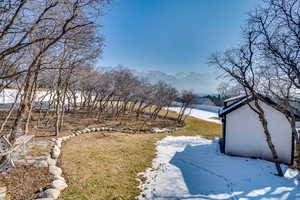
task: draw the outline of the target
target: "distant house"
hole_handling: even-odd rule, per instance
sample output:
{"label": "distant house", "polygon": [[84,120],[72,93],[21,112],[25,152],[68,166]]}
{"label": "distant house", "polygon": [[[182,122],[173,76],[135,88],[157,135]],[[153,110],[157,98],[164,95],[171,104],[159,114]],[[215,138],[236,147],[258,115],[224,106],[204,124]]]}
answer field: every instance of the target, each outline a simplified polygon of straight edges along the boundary
{"label": "distant house", "polygon": [[[221,143],[221,151],[226,154],[240,156],[253,157],[272,161],[272,155],[267,144],[265,135],[257,114],[250,108],[249,104],[254,105],[253,99],[248,96],[239,96],[225,100],[225,106],[219,113],[219,117],[222,117],[223,129],[223,139]],[[258,101],[264,110],[272,140],[279,157],[280,162],[292,165],[294,153],[294,137],[289,123],[284,114],[278,110],[273,105],[276,103],[265,97]]]}

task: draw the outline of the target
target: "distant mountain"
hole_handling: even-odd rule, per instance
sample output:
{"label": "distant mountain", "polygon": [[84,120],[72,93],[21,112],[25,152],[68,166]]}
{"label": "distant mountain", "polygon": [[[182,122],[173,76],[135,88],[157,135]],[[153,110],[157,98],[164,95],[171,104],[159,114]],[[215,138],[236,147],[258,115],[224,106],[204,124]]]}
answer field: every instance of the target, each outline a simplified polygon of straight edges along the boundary
{"label": "distant mountain", "polygon": [[211,94],[212,94],[216,93],[216,89],[218,84],[218,80],[215,80],[215,76],[211,73],[205,73],[189,72],[177,73],[173,75],[164,73],[159,71],[149,71],[147,72],[146,72],[138,73],[152,83],[155,83],[161,80],[166,82],[176,88],[180,90],[191,90],[200,95]]}

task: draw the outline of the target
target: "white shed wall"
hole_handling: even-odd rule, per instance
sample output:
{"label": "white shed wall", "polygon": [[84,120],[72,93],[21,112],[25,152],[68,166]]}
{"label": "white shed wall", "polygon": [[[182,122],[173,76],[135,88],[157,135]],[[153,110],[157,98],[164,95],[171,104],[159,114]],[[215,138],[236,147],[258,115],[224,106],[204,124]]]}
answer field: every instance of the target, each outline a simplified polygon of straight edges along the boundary
{"label": "white shed wall", "polygon": [[[263,130],[263,128],[259,120],[258,116],[247,104],[235,110],[226,115],[226,124],[225,153],[233,155],[253,157],[256,157],[268,160],[272,160],[272,155],[267,144]],[[266,118],[268,122],[268,126],[272,139],[274,145],[277,151],[280,161],[286,163],[290,163],[291,159],[292,139],[292,131],[288,121],[287,120],[284,115],[270,106],[262,102],[260,102],[265,112]]]}

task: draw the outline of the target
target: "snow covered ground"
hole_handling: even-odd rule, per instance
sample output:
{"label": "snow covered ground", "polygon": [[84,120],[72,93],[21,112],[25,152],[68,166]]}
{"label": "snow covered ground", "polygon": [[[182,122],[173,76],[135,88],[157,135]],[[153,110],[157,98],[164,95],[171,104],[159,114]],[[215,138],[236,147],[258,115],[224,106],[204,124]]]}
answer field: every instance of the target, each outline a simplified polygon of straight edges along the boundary
{"label": "snow covered ground", "polygon": [[[218,113],[214,112],[207,111],[193,108],[188,108],[185,112],[186,115],[190,116],[204,120],[217,123],[221,123],[221,122],[218,118]],[[179,113],[180,109],[180,107],[170,107],[169,110],[172,111]]]}
{"label": "snow covered ground", "polygon": [[227,199],[242,200],[293,200],[300,199],[300,189],[299,182],[295,177],[298,172],[288,169],[284,165],[285,177],[279,177],[273,174],[276,172],[273,163],[266,161],[247,158],[234,157],[221,154],[217,144],[211,141],[198,136],[194,137],[190,137],[180,136],[181,137],[168,136],[157,143],[157,156],[153,161],[152,169],[148,169],[143,175],[147,178],[147,182],[139,187],[144,191],[138,198],[140,200],[223,200]]}
{"label": "snow covered ground", "polygon": [[[7,108],[9,108],[9,105],[5,106],[5,104],[10,104],[14,103],[17,97],[18,90],[16,89],[3,89],[0,93],[0,108],[1,110],[1,106]],[[44,90],[40,90],[36,92],[35,97],[35,101],[38,102],[49,102],[54,95],[54,97],[56,96],[55,93],[50,94],[52,93],[51,92]],[[82,96],[80,92],[77,92],[76,95],[77,103],[85,101],[84,100],[83,94]],[[20,100],[20,94],[17,101],[18,104]],[[73,102],[73,98],[71,98],[71,102]],[[70,103],[67,101],[66,99],[66,103]]]}

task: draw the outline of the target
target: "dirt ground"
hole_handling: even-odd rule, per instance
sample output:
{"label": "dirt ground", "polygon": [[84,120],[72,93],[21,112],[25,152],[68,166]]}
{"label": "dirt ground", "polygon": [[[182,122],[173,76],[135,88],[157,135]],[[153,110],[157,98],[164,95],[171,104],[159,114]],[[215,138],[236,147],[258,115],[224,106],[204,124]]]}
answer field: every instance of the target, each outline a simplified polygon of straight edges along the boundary
{"label": "dirt ground", "polygon": [[[116,119],[105,115],[100,122],[94,117],[88,116],[86,112],[80,109],[79,111],[66,113],[64,120],[64,125],[60,133],[59,137],[70,134],[71,132],[82,128],[91,127],[104,126],[117,127],[126,130],[133,130],[142,132],[151,130],[154,127],[175,129],[178,125],[176,122],[165,119],[158,119],[154,120],[145,115],[141,115],[139,119],[136,118],[134,113],[129,113]],[[31,165],[27,164],[18,164],[16,168],[12,169],[10,172],[0,175],[0,185],[4,185],[8,187],[8,192],[11,200],[23,200],[32,199],[36,194],[39,191],[50,183],[49,176],[47,168],[35,168]],[[46,120],[38,120],[42,114],[36,111],[32,115],[29,134],[35,134],[35,141],[46,141],[55,136],[55,116],[50,117],[49,122]],[[34,148],[28,151],[28,154],[38,156],[48,150],[39,150],[39,148]],[[14,114],[8,122],[2,134],[6,134],[9,132],[14,120]],[[1,121],[3,121],[6,114],[5,112],[0,112]]]}
{"label": "dirt ground", "polygon": [[[151,119],[149,115],[140,115],[137,120],[135,113],[127,113],[117,118],[109,116],[109,114],[102,117],[100,121],[93,115],[88,115],[85,110],[78,110],[76,111],[66,112],[64,118],[64,125],[61,130],[60,135],[61,136],[68,134],[71,132],[83,127],[96,126],[105,126],[116,127],[121,128],[127,130],[146,131],[150,131],[153,127],[164,128],[175,128],[178,124],[174,121],[159,118],[155,119]],[[46,137],[50,138],[55,136],[55,113],[50,113],[46,119],[42,119],[44,114],[39,112],[40,111],[36,110],[32,113],[31,122],[28,129],[30,129],[29,134],[34,134],[36,138],[42,137]],[[4,129],[0,134],[0,135],[4,135],[9,133],[13,124],[15,115],[12,115],[11,119],[7,123]],[[0,111],[0,123],[3,122],[7,112]]]}
{"label": "dirt ground", "polygon": [[17,166],[10,171],[11,172],[5,173],[0,175],[1,179],[0,181],[0,185],[4,185],[7,187],[9,194],[9,199],[12,200],[28,200],[34,198],[38,192],[39,192],[49,183],[51,178],[50,174],[48,174],[48,169],[46,168],[35,168],[31,165],[17,165]]}

